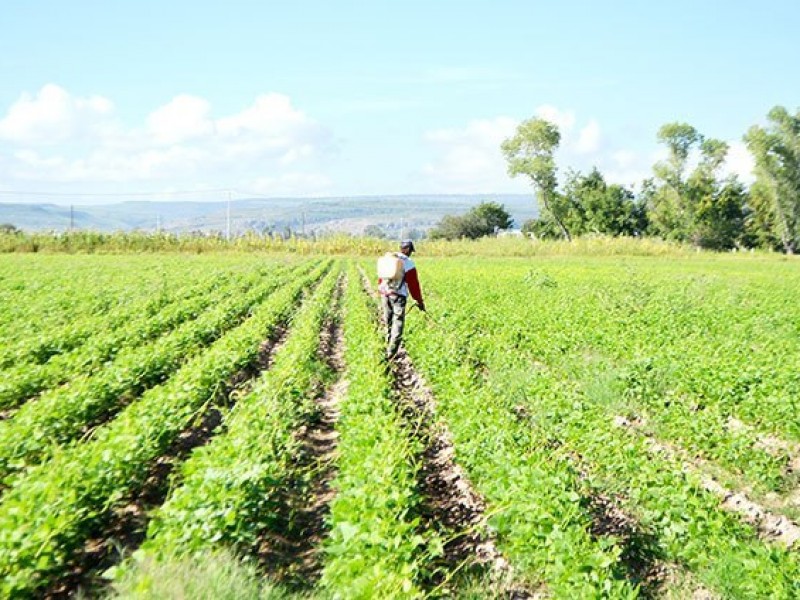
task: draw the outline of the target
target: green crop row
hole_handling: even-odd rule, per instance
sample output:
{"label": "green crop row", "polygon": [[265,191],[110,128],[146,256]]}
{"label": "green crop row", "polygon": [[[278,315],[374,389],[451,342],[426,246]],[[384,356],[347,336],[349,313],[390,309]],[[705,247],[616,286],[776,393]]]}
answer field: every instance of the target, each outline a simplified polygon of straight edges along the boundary
{"label": "green crop row", "polygon": [[90,376],[98,369],[103,368],[121,353],[129,352],[188,320],[193,319],[210,305],[229,295],[236,297],[246,292],[249,287],[270,275],[254,272],[240,281],[236,281],[210,294],[199,292],[196,296],[185,301],[172,304],[156,315],[141,315],[130,319],[121,328],[108,330],[92,337],[91,341],[72,352],[56,356],[42,365],[20,364],[2,374],[4,378],[0,382],[0,409],[8,409],[19,405],[35,394],[71,380],[79,375]]}
{"label": "green crop row", "polygon": [[74,351],[92,340],[99,333],[124,327],[132,320],[144,321],[155,316],[163,309],[174,303],[180,304],[199,294],[207,293],[242,275],[229,272],[222,272],[204,276],[200,284],[191,283],[191,279],[184,280],[184,284],[174,289],[163,290],[155,295],[149,294],[146,288],[135,298],[128,299],[122,296],[117,306],[111,311],[99,314],[90,312],[77,316],[68,323],[60,323],[33,336],[23,338],[16,343],[5,348],[0,355],[0,368],[5,369],[12,367],[17,369],[24,364],[25,368],[46,363],[51,359]]}
{"label": "green crop row", "polygon": [[797,554],[761,541],[754,529],[720,507],[720,498],[706,491],[698,477],[684,471],[682,463],[668,456],[652,453],[648,439],[636,433],[617,428],[604,410],[583,394],[579,386],[544,375],[535,385],[536,394],[523,382],[516,392],[507,389],[506,393],[525,396],[527,409],[536,416],[534,425],[541,438],[563,440],[565,452],[573,452],[582,457],[589,473],[587,485],[603,493],[620,499],[624,509],[637,518],[643,529],[655,537],[655,554],[666,562],[684,565],[696,574],[699,580],[728,597],[745,598],[754,597],[793,598],[800,594]]}
{"label": "green crop row", "polygon": [[145,298],[153,299],[156,307],[176,289],[185,286],[185,281],[207,277],[210,262],[188,261],[184,258],[173,257],[143,260],[139,257],[58,257],[30,256],[26,258],[5,256],[0,266],[0,346],[12,350],[16,344],[27,339],[39,340],[44,344],[39,360],[45,361],[49,355],[60,351],[59,347],[49,348],[47,344],[51,333],[61,328],[69,331],[87,317],[92,319],[105,318],[113,321],[118,311]]}
{"label": "green crop row", "polygon": [[[495,385],[482,383],[482,366],[477,372],[469,360],[468,347],[459,336],[424,327],[423,322],[410,322],[407,346],[416,366],[431,386],[436,398],[437,413],[447,425],[453,437],[457,461],[465,470],[476,491],[486,500],[490,526],[496,531],[498,548],[510,559],[517,580],[535,589],[544,584],[548,594],[565,598],[611,597],[616,598],[635,597],[637,588],[619,562],[622,550],[613,537],[595,539],[591,534],[592,520],[581,488],[580,475],[569,461],[555,453],[550,440],[543,440],[521,419],[519,398],[506,394]],[[517,374],[504,369],[501,377],[513,379]]]}
{"label": "green crop row", "polygon": [[[646,417],[648,430],[724,467],[736,478],[764,494],[793,487],[796,479],[787,475],[788,454],[780,449],[768,449],[758,440],[766,434],[791,441],[798,440],[798,420],[792,417],[800,406],[800,346],[793,323],[800,321],[800,307],[789,302],[795,286],[800,284],[794,273],[774,264],[775,273],[745,270],[741,264],[730,272],[715,262],[712,269],[701,264],[651,267],[631,260],[615,264],[606,261],[547,264],[533,269],[526,263],[509,261],[486,265],[493,287],[469,308],[483,314],[499,345],[513,352],[521,352],[583,383],[587,393],[613,413]],[[451,264],[430,272],[432,289],[447,289],[448,297],[463,294],[470,299],[473,282],[458,266]],[[728,424],[733,416],[751,426],[736,430]]]}
{"label": "green crop row", "polygon": [[363,292],[359,273],[351,267],[345,297],[345,318],[344,325],[347,390],[337,428],[340,435],[338,445],[338,473],[332,485],[337,493],[330,507],[330,534],[324,543],[325,561],[320,585],[322,590],[335,598],[408,598],[422,595],[416,583],[422,567],[426,541],[417,532],[418,522],[414,515],[420,499],[416,490],[417,465],[413,462],[418,447],[407,437],[390,399],[391,382],[383,364],[384,349],[381,335],[376,328],[373,308]]}
{"label": "green crop row", "polygon": [[57,576],[86,537],[127,494],[140,488],[152,462],[167,450],[180,434],[214,398],[217,389],[257,357],[261,340],[271,336],[279,324],[287,320],[295,309],[296,298],[330,268],[330,263],[318,266],[312,273],[292,281],[253,310],[252,316],[240,326],[216,342],[204,353],[188,362],[163,385],[150,389],[106,426],[99,428],[91,440],[68,447],[48,461],[30,470],[5,494],[0,509],[0,596],[33,594]]}
{"label": "green crop row", "polygon": [[162,381],[204,347],[247,317],[249,312],[273,291],[286,283],[290,277],[302,276],[312,264],[308,263],[287,274],[276,268],[261,284],[248,280],[246,286],[256,283],[252,290],[234,288],[221,290],[203,301],[216,304],[212,309],[152,343],[137,347],[126,348],[118,354],[115,361],[108,363],[97,373],[71,381],[68,385],[48,391],[36,401],[27,403],[9,420],[0,422],[0,478],[8,483],[15,473],[52,455],[60,445],[80,435],[92,424],[117,412],[123,400],[135,398],[146,389]]}
{"label": "green crop row", "polygon": [[[719,499],[703,490],[700,482],[667,456],[650,454],[648,439],[613,426],[615,403],[604,395],[603,381],[586,381],[586,372],[597,374],[597,369],[586,369],[601,360],[604,344],[613,346],[616,315],[601,306],[625,305],[631,311],[640,305],[629,298],[611,295],[607,287],[598,295],[587,286],[586,294],[564,294],[558,289],[567,278],[541,271],[524,280],[518,269],[470,274],[469,293],[465,293],[461,270],[449,267],[429,277],[430,306],[447,306],[438,317],[439,328],[412,329],[409,345],[423,357],[422,370],[447,394],[455,368],[437,363],[449,356],[468,371],[460,377],[479,403],[485,394],[502,399],[505,419],[517,418],[526,423],[531,447],[553,447],[551,463],[580,461],[581,487],[587,492],[615,497],[653,539],[653,559],[687,566],[706,585],[730,597],[796,597],[799,593],[797,555],[760,542],[754,530],[720,508]],[[638,339],[638,332],[626,331],[629,338]],[[600,307],[592,300],[602,298]],[[571,562],[572,556],[558,559]]]}
{"label": "green crop row", "polygon": [[333,373],[318,353],[323,322],[333,314],[332,292],[340,271],[334,269],[296,314],[287,341],[278,350],[272,366],[256,383],[250,393],[240,399],[223,420],[222,429],[209,444],[199,449],[181,466],[180,484],[155,514],[148,528],[148,538],[142,548],[143,554],[170,556],[213,550],[220,545],[232,545],[240,551],[254,551],[264,530],[281,534],[289,527],[283,502],[288,489],[308,475],[296,472],[301,440],[295,435],[302,423],[312,422],[319,411],[313,397],[332,379]]}

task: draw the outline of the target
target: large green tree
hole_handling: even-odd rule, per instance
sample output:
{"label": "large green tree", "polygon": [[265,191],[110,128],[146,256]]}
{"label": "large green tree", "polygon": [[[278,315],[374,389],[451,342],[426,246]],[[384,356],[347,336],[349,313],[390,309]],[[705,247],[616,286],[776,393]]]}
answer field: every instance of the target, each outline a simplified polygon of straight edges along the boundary
{"label": "large green tree", "polygon": [[690,153],[700,140],[700,135],[694,127],[685,123],[671,123],[663,126],[658,133],[658,141],[666,146],[669,153],[667,159],[654,164],[655,185],[649,199],[650,203],[649,210],[653,232],[667,239],[686,241],[690,238],[692,226],[691,209],[688,191],[687,171]]}
{"label": "large green tree", "polygon": [[745,136],[745,142],[755,158],[757,180],[753,187],[751,207],[754,212],[756,235],[766,240],[777,239],[787,254],[794,254],[800,247],[800,109],[793,116],[783,106],[776,106],[768,113],[769,127],[753,126]]}
{"label": "large green tree", "polygon": [[658,140],[668,148],[668,158],[654,165],[655,180],[647,195],[651,232],[664,238],[691,243],[703,247],[722,249],[733,247],[742,237],[745,206],[747,196],[741,184],[734,177],[722,178],[721,171],[729,148],[725,142],[711,138],[706,138],[693,127],[685,123],[668,123],[658,131]]}
{"label": "large green tree", "polygon": [[570,172],[565,183],[563,194],[569,207],[567,222],[572,232],[581,234],[588,233],[596,233],[613,236],[626,235],[639,235],[643,233],[647,224],[645,207],[636,201],[635,196],[631,190],[617,184],[607,184],[601,172],[595,167],[590,173]]}
{"label": "large green tree", "polygon": [[509,176],[514,177],[521,175],[529,177],[535,191],[544,218],[553,220],[565,239],[572,240],[565,221],[570,207],[558,193],[555,161],[553,155],[560,143],[560,133],[556,125],[544,119],[534,118],[522,122],[517,128],[515,135],[502,143],[501,148],[507,162]]}

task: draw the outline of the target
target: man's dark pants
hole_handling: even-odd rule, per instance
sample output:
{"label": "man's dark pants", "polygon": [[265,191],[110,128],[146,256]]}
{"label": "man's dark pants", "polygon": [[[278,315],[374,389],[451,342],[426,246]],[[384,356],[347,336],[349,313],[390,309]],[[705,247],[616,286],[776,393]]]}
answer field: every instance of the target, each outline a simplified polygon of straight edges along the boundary
{"label": "man's dark pants", "polygon": [[402,338],[405,320],[406,311],[407,297],[399,294],[394,294],[389,296],[383,296],[383,310],[384,318],[387,329],[387,357],[392,358],[398,351]]}

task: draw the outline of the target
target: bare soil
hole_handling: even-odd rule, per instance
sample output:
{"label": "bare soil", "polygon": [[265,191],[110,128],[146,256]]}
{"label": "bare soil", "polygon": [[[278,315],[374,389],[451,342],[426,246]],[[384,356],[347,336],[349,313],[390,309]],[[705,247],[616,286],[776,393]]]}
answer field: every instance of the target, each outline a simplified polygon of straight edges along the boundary
{"label": "bare soil", "polygon": [[[786,463],[785,472],[789,482],[793,484],[794,488],[784,495],[775,499],[772,505],[787,506],[799,506],[798,499],[800,495],[800,444],[792,442],[767,434],[758,434],[755,447],[779,458],[786,457]],[[728,429],[735,432],[742,431],[752,434],[754,430],[753,426],[748,425],[737,419],[730,417],[727,423]]]}
{"label": "bare soil", "polygon": [[[445,541],[443,555],[425,585],[431,589],[435,588],[441,593],[448,592],[448,579],[460,571],[477,575],[488,574],[493,589],[506,598],[519,599],[537,598],[541,595],[513,582],[512,567],[496,546],[494,536],[487,525],[485,502],[474,489],[465,473],[455,460],[455,450],[450,432],[436,417],[436,403],[433,393],[413,365],[402,344],[399,352],[388,364],[393,380],[397,406],[411,435],[422,442],[423,449],[418,458],[421,464],[417,484],[422,498],[421,515],[421,530],[438,532]],[[369,279],[362,270],[362,286],[365,293],[372,298],[378,297]],[[384,325],[381,312],[376,306],[376,319]]]}
{"label": "bare soil", "polygon": [[[754,446],[774,456],[788,456],[787,467],[788,474],[795,473],[800,471],[800,444],[792,442],[767,434],[759,433]],[[752,434],[755,431],[753,427],[733,417],[729,417],[727,423],[728,429],[733,432],[744,432]]]}
{"label": "bare soil", "polygon": [[[633,583],[640,585],[640,592],[643,598],[654,598],[660,596],[668,576],[670,569],[659,546],[657,537],[651,532],[645,530],[637,520],[623,509],[624,498],[610,496],[602,493],[589,491],[583,498],[583,502],[592,518],[590,533],[595,538],[610,536],[616,538],[617,544],[621,549],[620,562],[626,578]],[[570,454],[582,480],[588,483],[590,477],[584,466],[582,457]]]}
{"label": "bare soil", "polygon": [[[336,427],[340,414],[339,407],[341,399],[346,395],[348,383],[342,376],[344,369],[344,337],[340,317],[334,316],[324,326],[321,334],[318,355],[336,375],[337,381],[331,386],[317,393],[315,400],[318,411],[313,420],[302,425],[294,434],[301,447],[296,463],[296,473],[290,485],[285,488],[283,497],[285,530],[280,532],[264,532],[258,552],[259,558],[265,570],[294,589],[308,589],[319,579],[322,567],[321,544],[328,533],[326,521],[335,492],[331,485],[337,471],[336,464],[338,434]],[[342,277],[337,284],[335,295],[337,306],[341,299],[346,280]]]}
{"label": "bare soil", "polygon": [[421,515],[424,528],[436,531],[446,540],[441,563],[428,584],[432,587],[440,586],[446,582],[446,578],[456,570],[488,572],[492,584],[507,598],[534,598],[534,593],[513,582],[512,567],[496,546],[494,535],[487,526],[485,501],[474,489],[462,468],[457,464],[451,435],[444,424],[437,422],[434,396],[421,375],[415,370],[409,356],[402,348],[391,365],[399,407],[403,413],[410,432],[423,442],[418,484],[422,499]]}
{"label": "bare soil", "polygon": [[[614,537],[621,550],[620,561],[624,576],[631,582],[640,586],[640,592],[643,598],[651,598],[660,597],[668,577],[672,570],[659,548],[657,537],[643,528],[636,518],[627,513],[622,507],[626,500],[620,496],[611,496],[599,492],[591,487],[590,470],[584,458],[574,451],[566,453],[585,488],[581,492],[581,502],[591,517],[590,534],[596,539],[603,537]],[[529,421],[532,417],[526,406],[518,405],[513,409],[517,418],[523,421]],[[554,451],[565,448],[559,439],[548,439],[545,445]]]}
{"label": "bare soil", "polygon": [[[772,513],[763,506],[749,499],[745,492],[729,490],[708,474],[707,462],[697,457],[689,457],[682,450],[664,442],[647,435],[648,444],[652,452],[667,456],[682,463],[684,470],[693,473],[699,477],[703,488],[719,497],[721,507],[740,516],[744,521],[754,526],[765,540],[782,544],[788,548],[800,546],[800,527],[785,516]],[[618,415],[614,420],[616,426],[636,429],[638,424]]]}

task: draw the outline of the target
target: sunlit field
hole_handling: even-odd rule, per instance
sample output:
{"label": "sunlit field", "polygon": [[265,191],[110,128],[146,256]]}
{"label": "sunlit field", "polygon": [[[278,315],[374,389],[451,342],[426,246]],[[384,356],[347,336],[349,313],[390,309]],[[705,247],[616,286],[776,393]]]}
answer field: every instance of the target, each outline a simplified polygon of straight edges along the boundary
{"label": "sunlit field", "polygon": [[800,302],[800,271],[796,259],[762,253],[706,253],[650,240],[581,239],[571,244],[520,239],[419,243],[415,257],[428,312],[409,306],[403,353],[387,364],[376,289],[375,260],[392,242],[351,238],[213,241],[78,235],[70,237],[4,236],[0,260],[0,595],[6,597],[57,596],[77,592],[149,599],[213,588],[216,597],[505,597],[792,598],[800,595]]}

